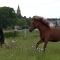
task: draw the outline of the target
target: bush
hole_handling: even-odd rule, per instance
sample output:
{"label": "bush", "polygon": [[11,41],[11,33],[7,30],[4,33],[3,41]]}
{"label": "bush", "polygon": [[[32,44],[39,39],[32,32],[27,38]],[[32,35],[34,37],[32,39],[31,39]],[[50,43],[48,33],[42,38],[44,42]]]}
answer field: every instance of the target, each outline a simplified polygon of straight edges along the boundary
{"label": "bush", "polygon": [[18,36],[18,32],[16,31],[8,31],[10,32],[5,32],[4,34],[6,38],[13,37],[14,37]]}

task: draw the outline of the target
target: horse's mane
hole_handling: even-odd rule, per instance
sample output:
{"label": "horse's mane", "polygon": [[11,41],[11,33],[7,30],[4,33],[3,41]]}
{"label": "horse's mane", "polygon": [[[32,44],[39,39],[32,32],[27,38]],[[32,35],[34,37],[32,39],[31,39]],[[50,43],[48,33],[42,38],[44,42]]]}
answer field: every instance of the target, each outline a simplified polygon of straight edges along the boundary
{"label": "horse's mane", "polygon": [[47,20],[40,16],[33,16],[33,19],[38,21],[45,25],[45,26],[50,28],[49,24]]}

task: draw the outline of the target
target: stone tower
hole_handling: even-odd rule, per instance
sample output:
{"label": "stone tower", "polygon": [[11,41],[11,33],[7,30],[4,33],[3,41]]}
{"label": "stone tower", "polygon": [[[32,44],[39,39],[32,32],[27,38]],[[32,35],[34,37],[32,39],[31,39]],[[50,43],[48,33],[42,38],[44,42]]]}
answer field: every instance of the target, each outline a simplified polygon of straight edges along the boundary
{"label": "stone tower", "polygon": [[21,12],[18,4],[17,12],[17,16],[20,17],[21,17]]}

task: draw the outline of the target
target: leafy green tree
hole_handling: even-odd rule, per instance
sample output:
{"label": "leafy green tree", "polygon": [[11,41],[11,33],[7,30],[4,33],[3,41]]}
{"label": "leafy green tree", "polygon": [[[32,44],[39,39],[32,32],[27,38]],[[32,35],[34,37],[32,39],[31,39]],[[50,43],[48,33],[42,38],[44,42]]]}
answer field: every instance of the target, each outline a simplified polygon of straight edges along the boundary
{"label": "leafy green tree", "polygon": [[17,25],[19,25],[22,29],[27,28],[30,26],[31,22],[31,17],[27,18],[25,15],[23,18],[23,16],[20,18],[18,17],[13,8],[7,7],[0,7],[0,26],[2,26],[4,28],[12,28]]}
{"label": "leafy green tree", "polygon": [[17,17],[15,12],[13,8],[7,7],[0,7],[0,26],[5,27],[3,28],[12,27],[17,24],[16,21]]}

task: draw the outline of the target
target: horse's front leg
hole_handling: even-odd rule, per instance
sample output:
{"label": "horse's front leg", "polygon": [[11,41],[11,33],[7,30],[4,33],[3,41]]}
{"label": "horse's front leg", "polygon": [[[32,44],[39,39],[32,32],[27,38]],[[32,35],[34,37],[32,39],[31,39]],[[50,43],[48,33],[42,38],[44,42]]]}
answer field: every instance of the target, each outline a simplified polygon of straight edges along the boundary
{"label": "horse's front leg", "polygon": [[45,41],[44,44],[44,53],[47,46],[48,41]]}
{"label": "horse's front leg", "polygon": [[49,33],[46,33],[44,40],[44,53],[46,48],[47,47],[48,41],[50,37]]}
{"label": "horse's front leg", "polygon": [[39,47],[37,46],[43,42],[44,41],[40,40],[39,40],[36,45],[36,49]]}

